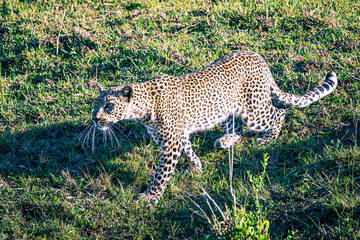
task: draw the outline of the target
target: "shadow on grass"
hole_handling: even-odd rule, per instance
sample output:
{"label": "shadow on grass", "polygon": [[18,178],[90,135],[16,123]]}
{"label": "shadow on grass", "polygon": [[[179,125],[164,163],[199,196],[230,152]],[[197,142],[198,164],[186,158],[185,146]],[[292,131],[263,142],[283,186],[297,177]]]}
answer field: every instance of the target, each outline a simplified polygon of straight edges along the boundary
{"label": "shadow on grass", "polygon": [[84,143],[85,134],[78,138],[86,126],[81,124],[77,125],[70,123],[64,123],[62,124],[36,128],[21,132],[7,132],[0,135],[0,173],[3,177],[30,176],[37,178],[47,178],[52,179],[52,176],[58,176],[65,172],[69,172],[73,178],[82,177],[85,175],[95,177],[101,173],[109,173],[116,172],[116,179],[120,181],[125,187],[132,184],[139,174],[137,171],[126,167],[126,162],[112,163],[112,160],[117,157],[122,158],[124,154],[131,151],[138,141],[133,133],[131,124],[125,123],[117,127],[121,130],[114,130],[119,142],[118,147],[114,138],[112,147],[109,137],[106,143],[103,142],[103,136],[96,130],[94,145],[95,143],[94,153],[92,153],[92,134],[90,134],[90,140]]}
{"label": "shadow on grass", "polygon": [[[125,188],[134,185],[137,180],[142,177],[143,173],[137,169],[132,169],[126,161],[113,162],[114,158],[126,159],[125,155],[132,152],[140,144],[148,145],[150,138],[138,133],[137,126],[132,123],[124,122],[122,126],[122,133],[116,133],[120,142],[120,149],[115,149],[101,143],[101,136],[97,136],[95,153],[91,154],[91,146],[82,147],[74,141],[86,126],[67,123],[36,128],[22,132],[5,133],[0,136],[0,174],[5,179],[11,179],[11,187],[22,186],[21,179],[25,176],[39,180],[44,179],[42,187],[64,188],[57,180],[57,176],[69,173],[73,179],[85,179],[90,176],[95,178],[105,172],[112,175],[111,184],[120,185]],[[300,232],[302,236],[308,237],[315,232],[322,236],[316,223],[333,227],[345,220],[331,207],[327,208],[320,201],[326,194],[323,188],[315,188],[302,195],[295,189],[304,183],[304,178],[310,176],[315,178],[323,175],[332,178],[338,174],[342,159],[333,159],[333,161],[327,161],[319,159],[310,163],[303,160],[311,158],[315,152],[322,157],[327,146],[335,147],[337,139],[345,139],[344,131],[331,131],[326,137],[319,139],[313,138],[297,142],[279,142],[265,148],[250,148],[249,140],[245,144],[246,148],[237,153],[234,169],[234,178],[245,178],[247,170],[257,174],[262,171],[260,162],[264,153],[268,153],[271,159],[276,159],[268,164],[268,177],[273,180],[267,184],[273,204],[267,206],[270,223],[270,232],[275,240],[278,236],[285,237],[289,230],[296,229]],[[176,204],[164,211],[160,211],[155,215],[161,219],[166,218],[169,229],[174,224],[183,224],[190,220],[191,211],[187,204]],[[61,212],[66,211],[59,205],[55,205],[48,208],[38,207],[32,204],[28,205],[23,201],[19,207],[25,216],[36,221],[38,216],[44,215],[49,216],[49,212],[54,211]],[[215,135],[222,135],[214,131],[210,134],[199,133],[193,138],[204,138],[204,146],[198,153],[200,158],[204,157],[212,146]],[[216,176],[228,176],[228,165],[220,160],[214,161],[218,173],[211,173],[216,181]],[[229,193],[224,191],[214,197],[221,206],[231,205]],[[360,214],[355,208],[347,208],[351,220],[359,218]],[[192,235],[189,230],[195,225],[187,224],[182,235],[188,237]],[[195,222],[204,225],[202,219],[195,217]],[[282,192],[276,191],[276,186],[280,186],[286,190]],[[204,208],[206,208],[206,203],[202,200],[196,198]],[[171,236],[170,232],[163,231],[162,236]],[[207,230],[197,234],[201,235],[211,233]],[[351,174],[360,174],[357,170]],[[224,159],[227,154],[224,150]],[[342,144],[347,144],[346,139]],[[340,170],[345,173],[344,169]]]}

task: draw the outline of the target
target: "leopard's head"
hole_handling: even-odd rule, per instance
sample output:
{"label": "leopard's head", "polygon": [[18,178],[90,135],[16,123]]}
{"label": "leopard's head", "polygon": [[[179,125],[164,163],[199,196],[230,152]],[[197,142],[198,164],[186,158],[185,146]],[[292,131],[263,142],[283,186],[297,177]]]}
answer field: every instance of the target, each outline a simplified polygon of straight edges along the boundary
{"label": "leopard's head", "polygon": [[115,123],[121,120],[128,118],[129,107],[130,103],[130,98],[131,100],[133,90],[131,86],[125,86],[118,88],[112,88],[107,90],[100,87],[98,88],[100,95],[96,100],[94,104],[94,110],[92,119],[94,123],[99,130],[107,130],[110,124]]}

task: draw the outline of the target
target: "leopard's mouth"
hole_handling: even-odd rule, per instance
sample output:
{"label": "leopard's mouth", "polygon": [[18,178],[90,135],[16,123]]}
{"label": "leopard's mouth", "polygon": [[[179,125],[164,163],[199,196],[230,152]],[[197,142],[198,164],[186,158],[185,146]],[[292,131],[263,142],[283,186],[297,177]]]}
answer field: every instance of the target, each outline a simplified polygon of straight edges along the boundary
{"label": "leopard's mouth", "polygon": [[114,124],[118,122],[118,120],[113,121],[105,120],[107,119],[102,119],[102,120],[95,122],[97,121],[93,121],[95,126],[98,130],[105,131],[109,129]]}
{"label": "leopard's mouth", "polygon": [[96,123],[96,125],[97,129],[102,131],[106,131],[109,127],[107,123]]}

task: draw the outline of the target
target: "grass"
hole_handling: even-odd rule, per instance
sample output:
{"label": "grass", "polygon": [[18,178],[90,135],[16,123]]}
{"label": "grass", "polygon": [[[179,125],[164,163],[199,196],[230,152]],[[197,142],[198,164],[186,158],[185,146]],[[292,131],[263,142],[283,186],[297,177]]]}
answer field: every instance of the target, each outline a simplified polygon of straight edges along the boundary
{"label": "grass", "polygon": [[[209,225],[191,209],[195,207],[181,195],[181,191],[208,211],[199,187],[203,186],[222,208],[231,204],[228,182],[228,152],[215,150],[213,146],[214,140],[222,135],[220,129],[194,134],[192,138],[193,147],[203,161],[204,173],[201,180],[187,168],[187,162],[182,159],[160,203],[152,210],[135,197],[149,185],[159,157],[160,149],[151,141],[141,126],[134,122],[124,122],[119,125],[119,149],[103,144],[99,134],[95,153],[91,154],[91,146],[82,147],[75,140],[91,119],[92,103],[97,96],[96,85],[107,87],[146,81],[157,75],[166,74],[177,76],[204,67],[227,53],[246,50],[257,51],[266,59],[278,84],[284,91],[303,94],[322,82],[327,72],[333,70],[338,74],[340,85],[333,94],[305,109],[289,109],[281,135],[275,144],[265,147],[256,146],[253,142],[254,135],[245,131],[242,141],[234,148],[234,190],[240,205],[250,213],[260,204],[269,224],[270,239],[360,239],[360,151],[359,147],[360,75],[360,5],[356,0],[332,1],[286,1],[147,1],[143,0],[123,1],[62,1],[2,0],[0,7],[0,239],[62,238],[67,239],[210,239],[215,237]],[[255,194],[247,171],[256,176],[263,173],[261,161],[265,152],[269,157],[262,190]]]}

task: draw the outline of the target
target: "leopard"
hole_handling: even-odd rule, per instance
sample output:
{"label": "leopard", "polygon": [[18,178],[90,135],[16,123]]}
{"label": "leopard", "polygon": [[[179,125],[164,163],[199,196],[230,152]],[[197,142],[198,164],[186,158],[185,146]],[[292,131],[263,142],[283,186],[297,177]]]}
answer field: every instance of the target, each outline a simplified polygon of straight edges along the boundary
{"label": "leopard", "polygon": [[[323,83],[304,95],[298,95],[284,92],[278,87],[266,62],[260,54],[252,51],[244,51],[227,54],[206,67],[190,73],[179,76],[162,75],[143,82],[107,88],[99,87],[99,97],[95,100],[92,120],[97,129],[106,131],[110,125],[123,120],[134,120],[144,125],[148,133],[156,144],[161,147],[161,156],[149,187],[138,197],[156,205],[160,200],[182,154],[188,158],[194,167],[195,172],[202,173],[202,163],[192,147],[190,136],[193,133],[210,129],[219,126],[225,130],[224,135],[215,141],[214,147],[218,149],[228,149],[240,140],[244,125],[248,130],[264,134],[255,140],[258,145],[267,145],[276,140],[284,122],[286,110],[281,106],[304,108],[333,92],[338,84],[336,73],[332,71],[327,74]],[[274,105],[273,101],[280,103]]]}

